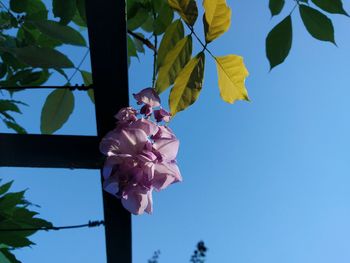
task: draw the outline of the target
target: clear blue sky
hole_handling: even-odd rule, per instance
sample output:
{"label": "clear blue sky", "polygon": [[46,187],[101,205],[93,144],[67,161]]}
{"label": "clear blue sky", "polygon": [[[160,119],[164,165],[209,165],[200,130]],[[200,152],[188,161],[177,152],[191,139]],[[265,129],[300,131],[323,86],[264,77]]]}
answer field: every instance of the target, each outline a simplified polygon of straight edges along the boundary
{"label": "clear blue sky", "polygon": [[[210,46],[214,54],[221,55],[232,53],[244,56],[250,75],[246,82],[252,103],[241,102],[231,105],[223,103],[219,96],[215,66],[211,58],[207,57],[204,88],[197,103],[188,110],[178,115],[170,124],[182,142],[178,160],[185,181],[154,195],[154,215],[133,217],[133,254],[135,263],[144,263],[157,248],[162,251],[160,263],[187,263],[197,241],[204,240],[209,248],[207,262],[238,263],[327,263],[331,262],[344,263],[350,261],[350,251],[348,247],[350,240],[350,138],[350,86],[349,62],[350,56],[349,19],[344,16],[334,16],[337,46],[317,41],[310,37],[301,23],[298,12],[293,15],[294,38],[291,53],[286,62],[269,73],[264,44],[267,33],[284,15],[271,19],[266,1],[228,1],[233,11],[231,30]],[[42,216],[58,225],[81,223],[102,217],[101,194],[98,172],[82,170],[16,169],[0,168],[0,176],[6,180],[15,179],[15,189],[29,188],[28,199],[42,206],[40,210]],[[39,245],[18,252],[18,257],[26,263],[49,262],[84,262],[88,263],[105,262],[103,229],[36,234],[32,239]],[[86,95],[76,92],[79,98],[71,121],[59,132],[63,134],[95,134],[93,108]],[[17,97],[31,104],[23,117],[19,116],[18,120],[34,133],[39,131],[40,110],[45,99],[44,92],[24,92]],[[151,58],[141,57],[142,64],[134,60],[130,72],[131,93],[150,85],[151,73],[145,71],[150,68]],[[83,54],[67,49],[77,62]],[[57,78],[57,84],[65,84]],[[350,12],[350,4],[345,7]]]}

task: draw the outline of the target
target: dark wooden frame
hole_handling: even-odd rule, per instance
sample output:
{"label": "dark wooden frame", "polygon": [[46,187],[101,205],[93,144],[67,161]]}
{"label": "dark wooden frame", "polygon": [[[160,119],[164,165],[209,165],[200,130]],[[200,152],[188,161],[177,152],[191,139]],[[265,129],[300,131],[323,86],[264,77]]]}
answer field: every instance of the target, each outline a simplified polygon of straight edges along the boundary
{"label": "dark wooden frame", "polygon": [[[25,135],[0,133],[0,166],[9,167],[34,167],[101,169],[104,159],[98,148],[99,142],[104,135],[115,126],[114,114],[122,107],[128,106],[128,77],[126,35],[125,0],[106,0],[102,3],[95,0],[86,0],[86,7],[90,48],[93,83],[92,88],[94,89],[95,97],[97,136],[36,135]],[[119,200],[104,192],[103,197],[107,258],[107,263],[132,263],[131,227],[131,215],[122,206]],[[58,87],[45,87],[49,89]],[[60,87],[64,88],[75,88],[73,87]]]}

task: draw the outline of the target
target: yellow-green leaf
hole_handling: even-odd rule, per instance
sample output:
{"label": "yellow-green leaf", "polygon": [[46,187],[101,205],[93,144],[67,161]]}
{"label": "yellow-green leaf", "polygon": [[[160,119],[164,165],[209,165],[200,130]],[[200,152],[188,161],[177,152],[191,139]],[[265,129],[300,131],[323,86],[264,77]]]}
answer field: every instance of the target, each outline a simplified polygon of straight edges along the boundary
{"label": "yellow-green leaf", "polygon": [[216,61],[218,74],[218,80],[220,92],[221,97],[224,101],[232,104],[237,100],[245,100],[249,101],[248,94],[245,85],[245,79],[249,74],[244,64],[242,56],[232,55],[226,55],[228,56],[216,57]]}
{"label": "yellow-green leaf", "polygon": [[178,74],[191,58],[192,50],[192,40],[191,36],[187,36],[181,40],[175,45],[173,49],[169,50],[169,51],[164,60],[163,66],[160,67],[156,83],[156,90],[158,94],[166,90],[169,86],[173,84]]}
{"label": "yellow-green leaf", "polygon": [[173,116],[178,112],[185,109],[194,103],[197,99],[199,95],[202,88],[204,74],[205,56],[204,52],[201,52],[195,57],[190,60],[179,74],[175,81],[174,87],[172,89],[170,94],[169,101],[170,110]]}
{"label": "yellow-green leaf", "polygon": [[197,5],[195,0],[168,0],[168,2],[171,8],[177,12],[181,17],[188,25],[193,26],[197,19],[198,15],[198,10]]}
{"label": "yellow-green leaf", "polygon": [[164,64],[164,60],[169,51],[170,50],[176,45],[178,41],[182,39],[184,36],[184,30],[183,25],[180,19],[176,20],[169,26],[165,32],[159,47],[158,51],[157,64],[157,68]]}
{"label": "yellow-green leaf", "polygon": [[225,0],[204,0],[203,5],[205,12],[203,21],[205,30],[205,34],[206,42],[208,43],[212,41],[217,38],[228,30],[230,26],[231,22],[231,10],[228,6]]}

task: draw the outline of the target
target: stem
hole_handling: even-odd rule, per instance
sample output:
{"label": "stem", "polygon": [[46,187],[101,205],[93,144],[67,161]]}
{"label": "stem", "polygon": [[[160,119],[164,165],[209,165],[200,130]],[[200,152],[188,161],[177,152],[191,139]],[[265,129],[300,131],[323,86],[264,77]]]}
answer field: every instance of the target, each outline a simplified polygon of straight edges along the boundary
{"label": "stem", "polygon": [[[154,33],[153,32],[154,41],[154,45],[155,49],[152,51],[154,51],[153,60],[153,69],[152,84],[152,88],[155,88],[155,83],[157,71],[157,51],[158,39],[156,34]],[[154,7],[152,4],[153,18],[155,21],[156,19],[156,13],[154,9]]]}
{"label": "stem", "polygon": [[203,48],[203,50],[207,51],[212,57],[213,58],[216,60],[215,56],[212,53],[207,47],[207,43],[204,44],[200,38],[199,37],[194,30],[192,26],[190,26],[186,23],[185,23],[191,32],[191,34],[193,34],[198,41],[200,43]]}
{"label": "stem", "polygon": [[154,47],[155,45],[153,60],[153,71],[152,84],[152,88],[155,88],[155,84],[157,69],[157,48],[158,42],[157,35],[154,35]]}

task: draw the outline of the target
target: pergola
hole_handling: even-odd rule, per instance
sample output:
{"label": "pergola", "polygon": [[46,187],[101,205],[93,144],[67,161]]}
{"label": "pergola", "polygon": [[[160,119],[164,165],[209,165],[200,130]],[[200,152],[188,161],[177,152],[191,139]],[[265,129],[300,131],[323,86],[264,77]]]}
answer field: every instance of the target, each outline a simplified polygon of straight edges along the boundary
{"label": "pergola", "polygon": [[[104,135],[116,125],[113,117],[119,109],[128,105],[128,82],[127,49],[126,41],[127,35],[125,1],[117,0],[106,0],[102,3],[94,0],[86,0],[86,8],[93,80],[92,88],[94,89],[97,127],[97,136],[44,135],[28,134],[12,134],[0,133],[0,166],[9,167],[73,168],[78,169],[101,169],[103,162],[103,157],[99,151],[99,142]],[[103,197],[107,258],[108,263],[132,263],[131,238],[131,214],[123,208],[120,201],[114,197],[104,192]],[[59,88],[46,86],[45,88]],[[62,88],[75,88],[73,87],[58,87]],[[28,89],[36,87],[25,87]]]}

